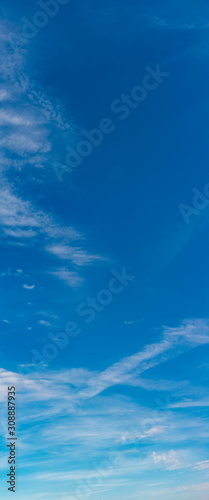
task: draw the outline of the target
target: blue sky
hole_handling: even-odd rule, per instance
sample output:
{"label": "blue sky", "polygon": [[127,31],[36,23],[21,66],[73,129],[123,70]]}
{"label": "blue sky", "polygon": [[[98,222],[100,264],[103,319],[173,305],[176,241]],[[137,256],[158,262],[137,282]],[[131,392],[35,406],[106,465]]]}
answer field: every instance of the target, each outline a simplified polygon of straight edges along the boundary
{"label": "blue sky", "polygon": [[[125,500],[130,499],[207,500],[209,492],[208,415],[209,294],[208,239],[209,202],[208,133],[208,82],[209,10],[207,1],[133,1],[100,0],[56,2],[53,16],[39,16],[47,2],[38,3],[33,0],[1,1],[0,136],[1,193],[0,198],[1,248],[0,273],[1,305],[0,389],[1,407],[1,499],[9,498],[5,477],[8,471],[6,441],[7,432],[6,409],[7,385],[17,386],[18,418],[18,480],[17,499],[46,500]],[[72,169],[70,153],[83,151],[80,143],[87,138],[83,131],[90,133],[103,123],[102,141],[98,146],[88,144],[89,153]],[[62,170],[62,179],[57,178],[55,164]]]}

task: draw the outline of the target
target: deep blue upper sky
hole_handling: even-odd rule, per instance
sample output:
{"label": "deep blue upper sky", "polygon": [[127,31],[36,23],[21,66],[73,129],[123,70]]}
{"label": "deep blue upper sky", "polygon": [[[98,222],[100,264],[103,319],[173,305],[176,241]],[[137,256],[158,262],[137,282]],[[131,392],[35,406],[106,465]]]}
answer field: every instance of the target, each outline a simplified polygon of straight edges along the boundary
{"label": "deep blue upper sky", "polygon": [[[42,8],[35,0],[8,3],[3,0],[1,6],[0,136],[1,184],[0,208],[1,234],[0,286],[2,294],[1,329],[1,396],[3,411],[5,407],[5,383],[14,382],[19,388],[19,460],[20,466],[18,498],[45,499],[68,500],[82,497],[75,490],[104,463],[110,461],[110,452],[118,451],[125,464],[112,467],[112,474],[91,489],[88,499],[103,500],[138,498],[141,493],[143,499],[208,499],[208,374],[209,314],[208,217],[209,213],[208,122],[208,3],[204,1],[120,1],[112,0],[68,2],[41,28],[32,28],[35,35],[26,43],[17,43],[18,37],[23,36],[26,22],[34,22]],[[76,151],[84,137],[83,130],[97,129],[104,118],[111,120],[114,131],[104,135],[104,139],[71,173],[66,172],[59,183],[53,164],[67,165],[67,146]],[[90,323],[76,312],[78,306],[89,310],[88,300],[108,289],[115,272],[121,274],[123,268],[135,279],[122,286],[121,293],[115,294]],[[132,98],[126,120],[120,119],[123,113],[113,113],[113,101],[124,101],[136,86],[141,86],[150,68],[157,70],[168,73],[138,106]],[[50,334],[56,339],[72,320],[81,331],[51,360],[44,358],[44,371],[34,372],[34,350],[41,355],[47,352]],[[3,478],[6,470],[4,451],[0,463]],[[158,398],[164,411],[160,419],[153,414],[159,409]],[[1,435],[5,436],[5,423],[3,419]]]}

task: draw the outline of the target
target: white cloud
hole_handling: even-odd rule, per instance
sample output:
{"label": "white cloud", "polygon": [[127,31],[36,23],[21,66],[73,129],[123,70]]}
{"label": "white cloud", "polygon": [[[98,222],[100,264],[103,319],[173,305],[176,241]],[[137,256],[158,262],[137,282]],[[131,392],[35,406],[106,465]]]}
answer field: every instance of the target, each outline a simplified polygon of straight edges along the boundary
{"label": "white cloud", "polygon": [[[10,34],[18,32],[19,27],[5,20],[1,22],[1,29],[0,44],[1,56],[0,69],[3,82],[0,86],[0,100],[2,104],[2,108],[0,111],[0,122],[3,127],[7,127],[7,131],[0,135],[0,140],[1,150],[4,149],[6,153],[7,168],[15,168],[16,162],[12,155],[12,161],[8,166],[8,157],[10,153],[14,153],[19,156],[18,168],[28,168],[28,164],[36,166],[51,166],[52,159],[44,154],[52,151],[52,146],[51,142],[48,138],[50,132],[53,127],[61,131],[67,131],[70,138],[75,137],[75,128],[72,118],[69,122],[65,119],[61,104],[59,102],[49,98],[37,82],[31,82],[26,73],[25,69],[28,57],[30,57],[30,53],[26,45],[23,50],[16,44],[11,44]],[[34,161],[31,163],[31,154],[34,154]]]}
{"label": "white cloud", "polygon": [[99,260],[103,260],[103,258],[99,256],[92,254],[90,254],[84,250],[78,247],[72,247],[65,245],[60,244],[58,245],[54,245],[47,247],[47,250],[51,253],[57,256],[61,259],[66,260],[71,260],[75,265],[79,266],[83,266]]}
{"label": "white cloud", "polygon": [[[135,434],[132,434],[132,433],[122,436],[122,441],[125,442],[136,443],[143,439],[147,439],[152,438],[161,434],[164,433],[165,429],[165,427],[160,425],[155,425],[157,426],[152,427],[148,430],[142,433],[139,432]],[[154,423],[154,419],[153,417],[153,421]]]}
{"label": "white cloud", "polygon": [[[185,340],[185,344],[182,343],[182,325],[179,327],[180,335],[178,340],[170,336],[170,329],[165,329],[162,339],[157,343],[145,346],[141,351],[118,362],[112,365],[101,372],[91,372],[75,369],[70,371],[66,371],[60,374],[54,374],[51,372],[46,372],[47,382],[49,386],[49,379],[56,377],[57,382],[63,384],[64,389],[78,385],[78,389],[73,396],[70,390],[71,408],[80,403],[93,398],[99,395],[109,388],[119,384],[126,385],[126,382],[129,386],[130,377],[134,377],[134,373],[138,378],[138,373],[144,372],[150,368],[161,364],[166,360],[176,356],[194,347],[194,331],[191,344],[188,348],[187,341],[187,334]],[[38,372],[32,376],[31,383],[37,382],[40,376],[42,384],[44,379],[44,374]],[[152,426],[151,434],[163,430],[160,426]],[[198,337],[198,332],[199,320],[194,320],[194,325],[196,321],[196,332]],[[185,330],[187,333],[187,323],[185,323]],[[169,331],[169,341],[167,338],[167,331]],[[199,345],[198,339],[195,346]],[[164,357],[167,352],[168,357]],[[176,335],[177,337],[177,328]]]}
{"label": "white cloud", "polygon": [[44,121],[39,121],[28,114],[19,112],[18,110],[14,111],[15,110],[11,108],[5,109],[7,108],[0,110],[0,118],[1,126],[10,125],[22,125],[26,127],[37,124],[38,125],[39,125]]}
{"label": "white cloud", "polygon": [[58,316],[54,314],[52,314],[46,311],[39,311],[35,314],[38,315],[51,318],[56,319],[58,318]]}
{"label": "white cloud", "polygon": [[180,408],[205,407],[209,407],[209,398],[203,398],[205,399],[197,400],[186,399],[182,401],[170,404],[169,407],[172,408]]}
{"label": "white cloud", "polygon": [[161,434],[164,433],[165,429],[165,427],[163,426],[157,425],[146,431],[140,436],[140,439],[151,438],[153,437]]}
{"label": "white cloud", "polygon": [[46,136],[46,132],[42,131],[43,132],[35,133],[34,132],[33,137],[27,137],[23,132],[19,132],[11,133],[8,137],[4,137],[0,138],[0,144],[1,148],[5,148],[10,151],[22,156],[26,154],[43,153],[49,152],[51,149],[50,143],[45,136]]}
{"label": "white cloud", "polygon": [[182,468],[183,464],[182,464],[178,455],[174,450],[169,451],[171,452],[166,453],[158,454],[155,452],[151,453],[153,454],[151,455],[155,463],[155,464],[159,464],[166,468],[168,470],[174,470]]}
{"label": "white cloud", "polygon": [[98,376],[93,377],[89,383],[90,387],[82,392],[84,397],[92,397],[108,388],[118,384],[130,383],[134,376],[137,378],[141,373],[179,355],[179,354],[199,345],[209,344],[209,322],[206,320],[195,320],[184,321],[178,328],[172,328],[164,327],[162,339],[157,343],[145,346],[143,350],[130,357],[125,358],[120,362],[116,363],[107,369]]}
{"label": "white cloud", "polygon": [[[196,492],[198,493],[198,500],[206,500],[206,496],[202,497],[202,495],[200,498],[200,492],[209,492],[209,482],[204,482],[206,483],[202,483],[192,484],[187,486],[179,487],[174,490],[173,491],[177,493],[183,492],[187,492],[193,494]],[[190,497],[187,498],[191,498],[191,495]],[[207,497],[208,499],[208,496]]]}
{"label": "white cloud", "polygon": [[141,320],[134,320],[128,321],[124,321],[124,324],[129,325],[137,326],[145,322],[147,320],[143,319],[139,319]]}
{"label": "white cloud", "polygon": [[166,336],[180,341],[182,337],[183,342],[188,342],[188,344],[194,343],[195,345],[209,343],[209,320],[199,319],[201,320],[185,320],[180,327],[176,328],[166,328]]}
{"label": "white cloud", "polygon": [[80,286],[83,282],[84,281],[76,272],[68,271],[68,269],[64,268],[60,268],[55,271],[49,273],[54,276],[68,284],[71,288],[76,288]]}
{"label": "white cloud", "polygon": [[3,88],[0,88],[0,102],[3,102],[9,100],[11,96],[9,91]]}
{"label": "white cloud", "polygon": [[41,226],[41,212],[37,212],[33,211],[30,203],[22,200],[22,199],[12,192],[7,183],[1,187],[0,198],[0,218],[1,224],[8,232],[8,228],[18,228],[18,230],[28,227],[30,228],[36,228]]}
{"label": "white cloud", "polygon": [[5,228],[4,232],[5,234],[14,238],[23,239],[29,239],[35,237],[37,233],[34,231],[30,229],[25,229],[25,230],[17,228],[13,229],[9,229]]}
{"label": "white cloud", "polygon": [[31,285],[23,284],[23,288],[27,289],[28,290],[33,290],[35,287],[35,285]]}
{"label": "white cloud", "polygon": [[39,320],[38,323],[43,326],[50,327],[51,326],[50,322],[49,322],[45,320]]}
{"label": "white cloud", "polygon": [[197,462],[196,467],[195,465],[194,469],[201,470],[205,470],[209,469],[209,460],[204,460],[206,461]]}
{"label": "white cloud", "polygon": [[[77,137],[78,129],[71,120],[66,120],[60,103],[50,98],[36,82],[31,82],[25,70],[28,53],[27,44],[22,51],[18,46],[10,46],[10,34],[18,32],[18,27],[3,21],[1,25],[0,47],[1,53],[0,69],[2,80],[0,87],[0,98],[2,102],[0,113],[0,121],[3,128],[0,132],[1,160],[0,216],[1,230],[4,237],[3,244],[13,246],[25,247],[38,246],[41,251],[45,251],[58,259],[68,259],[73,266],[87,266],[104,259],[94,254],[86,248],[84,235],[72,227],[66,227],[52,215],[45,212],[23,197],[20,188],[18,192],[7,178],[12,169],[21,170],[27,168],[26,175],[31,175],[35,168],[48,168],[51,176],[51,165],[54,154],[50,157],[49,152],[53,149],[50,138],[56,132],[56,141],[64,141],[63,130],[68,131],[68,140]],[[74,287],[82,283],[82,277],[76,275],[74,269],[70,272],[64,268],[60,270],[56,270],[50,274]],[[33,181],[42,182],[46,173],[33,177]]]}
{"label": "white cloud", "polygon": [[[185,349],[194,348],[194,340],[188,347],[186,335],[184,347],[182,343],[182,335],[166,343],[166,328],[162,338],[153,344],[147,345],[140,351],[132,356],[123,359],[100,372],[92,371],[81,368],[66,370],[51,370],[46,367],[41,371],[33,372],[33,366],[28,366],[29,373],[25,375],[0,370],[0,397],[1,401],[6,401],[6,392],[3,386],[10,384],[18,386],[18,399],[21,410],[18,418],[21,426],[29,422],[33,430],[30,443],[34,453],[40,454],[40,450],[48,449],[52,456],[60,447],[60,443],[65,443],[63,451],[65,464],[70,455],[73,462],[72,474],[76,468],[75,461],[87,453],[89,461],[101,455],[107,456],[107,449],[122,449],[126,460],[126,470],[120,470],[120,475],[127,473],[133,474],[149,470],[159,469],[172,471],[190,467],[207,471],[207,462],[197,462],[197,454],[194,462],[184,450],[178,450],[170,449],[178,443],[190,439],[194,436],[199,442],[204,443],[206,438],[206,433],[198,419],[192,415],[185,419],[176,416],[176,412],[168,412],[166,407],[163,424],[161,412],[157,411],[150,407],[143,406],[129,396],[118,394],[118,387],[113,388],[117,384],[121,384],[125,387],[130,375],[136,374],[136,368],[144,371],[148,369],[147,363],[155,360],[156,366],[164,362],[166,350],[175,351],[179,354]],[[154,446],[153,453],[146,456],[142,445],[145,439]],[[25,451],[25,456],[29,453],[28,442],[28,435],[22,437],[22,447]],[[112,388],[111,392],[105,392],[106,388]],[[7,423],[2,421],[3,430]],[[22,366],[23,374],[27,366]],[[178,328],[182,334],[182,325]],[[39,314],[49,314],[44,311]],[[139,451],[143,450],[143,457]],[[164,444],[165,451],[161,449]],[[66,469],[62,469],[63,475]]]}
{"label": "white cloud", "polygon": [[[30,202],[24,200],[16,194],[5,181],[0,190],[0,220],[3,233],[9,238],[7,243],[18,245],[35,245],[36,242],[41,243],[41,248],[60,259],[67,259],[71,261],[73,265],[82,266],[86,266],[92,264],[96,261],[102,261],[103,258],[93,254],[88,253],[88,251],[81,248],[81,246],[72,246],[79,240],[80,245],[84,245],[85,238],[83,234],[78,232],[72,227],[65,227],[56,222],[51,215],[47,214],[33,206]],[[55,276],[65,281],[70,285],[75,286],[82,283],[82,279],[73,270],[71,273],[64,268],[62,268],[50,273]]]}

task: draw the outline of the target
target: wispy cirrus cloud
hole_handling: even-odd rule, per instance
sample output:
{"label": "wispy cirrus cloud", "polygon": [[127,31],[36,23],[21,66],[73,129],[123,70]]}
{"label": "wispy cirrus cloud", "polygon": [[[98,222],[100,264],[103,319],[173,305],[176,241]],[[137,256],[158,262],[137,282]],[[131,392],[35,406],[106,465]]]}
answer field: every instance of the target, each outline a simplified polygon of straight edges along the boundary
{"label": "wispy cirrus cloud", "polygon": [[209,407],[209,398],[205,398],[201,399],[185,399],[182,401],[177,402],[169,405],[170,408],[177,408],[181,409],[186,408],[202,408],[206,407],[205,408]]}
{"label": "wispy cirrus cloud", "polygon": [[[11,245],[38,246],[39,251],[44,251],[60,260],[68,260],[75,266],[81,267],[90,265],[96,262],[103,262],[106,258],[91,253],[85,248],[86,244],[85,236],[80,232],[71,227],[65,227],[50,214],[45,213],[44,211],[35,207],[31,202],[24,199],[17,192],[9,183],[4,181],[0,190],[0,217],[1,231],[4,238],[4,245]],[[81,284],[83,280],[74,270],[70,272],[66,268],[62,268],[49,273],[73,286]]]}
{"label": "wispy cirrus cloud", "polygon": [[209,12],[208,5],[206,1],[204,6],[199,4],[197,2],[193,4],[193,8],[191,10],[191,3],[187,0],[183,3],[179,0],[175,3],[171,0],[167,1],[163,0],[159,5],[155,5],[152,11],[152,15],[149,11],[149,18],[152,23],[160,28],[172,30],[180,29],[185,30],[197,29],[198,30],[203,29],[207,29],[209,24],[208,21],[208,14]]}
{"label": "wispy cirrus cloud", "polygon": [[60,280],[65,282],[66,284],[72,288],[76,288],[80,286],[83,282],[84,280],[78,274],[78,273],[70,271],[66,268],[60,268],[55,271],[51,271],[49,274],[56,277]]}
{"label": "wispy cirrus cloud", "polygon": [[206,461],[197,462],[197,463],[194,468],[194,469],[201,470],[208,470],[209,468],[209,460],[204,460]]}
{"label": "wispy cirrus cloud", "polygon": [[149,438],[153,439],[153,437],[161,435],[165,430],[166,429],[164,426],[160,425],[156,425],[145,431],[137,434],[131,434],[131,433],[127,436],[122,436],[122,441],[127,443],[137,443],[144,439],[149,439]]}
{"label": "wispy cirrus cloud", "polygon": [[0,155],[1,165],[1,169],[6,175],[9,169],[27,169],[26,173],[44,166],[51,169],[52,156],[50,157],[53,146],[51,133],[54,129],[63,134],[63,131],[67,131],[71,140],[76,134],[73,119],[68,120],[64,116],[64,112],[62,106],[59,102],[47,95],[37,82],[31,81],[26,70],[27,62],[29,56],[28,47],[21,48],[12,35],[18,33],[18,26],[0,19],[1,33],[0,41],[1,57],[0,68],[2,81],[0,85],[0,100],[2,104],[2,108],[0,112],[0,120],[1,124],[0,139],[1,151]]}
{"label": "wispy cirrus cloud", "polygon": [[[84,11],[83,16],[91,18],[91,22],[96,24],[96,29],[105,30],[107,25],[103,19],[108,19],[108,27],[111,35],[117,31],[117,25],[120,26],[120,23],[128,19],[128,26],[130,29],[130,36],[136,36],[138,33],[138,26],[143,31],[155,28],[163,30],[176,30],[178,29],[186,31],[191,29],[204,30],[208,28],[208,5],[206,1],[204,5],[194,2],[191,9],[191,2],[187,0],[183,3],[179,0],[174,2],[171,0],[162,0],[159,2],[149,2],[149,5],[142,2],[138,3],[130,3],[121,9],[117,2],[113,1],[110,5],[104,4],[104,8],[94,13],[93,6],[89,4],[89,8]],[[118,24],[116,19],[121,21]],[[117,33],[120,37],[121,32]]]}
{"label": "wispy cirrus cloud", "polygon": [[[18,386],[19,416],[19,428],[23,428],[26,422],[29,427],[28,433],[23,433],[20,440],[20,455],[31,459],[31,448],[34,459],[47,449],[50,454],[50,464],[44,475],[42,464],[36,470],[35,476],[42,482],[52,481],[51,475],[55,473],[54,482],[70,481],[72,495],[82,480],[87,479],[95,474],[95,459],[97,464],[102,460],[108,459],[110,449],[119,452],[125,460],[125,466],[115,467],[110,480],[110,488],[116,488],[123,478],[129,487],[129,482],[138,481],[136,475],[157,470],[159,475],[162,471],[176,472],[185,469],[208,473],[207,458],[199,452],[194,456],[191,450],[181,444],[193,439],[194,433],[199,442],[204,442],[206,436],[202,421],[196,416],[177,415],[176,410],[165,403],[164,411],[154,412],[156,402],[149,405],[143,404],[140,397],[138,401],[125,391],[128,385],[137,380],[139,371],[144,374],[151,367],[163,366],[164,361],[173,358],[198,346],[208,344],[209,336],[209,325],[207,320],[190,320],[184,322],[176,328],[164,327],[161,337],[154,342],[147,345],[134,355],[122,359],[102,371],[93,371],[82,368],[73,368],[69,370],[49,370],[29,373],[25,375],[0,369],[0,400],[6,401],[5,383]],[[162,390],[175,392],[175,384],[167,385],[161,381]],[[57,468],[57,449],[60,453],[60,443],[63,443],[59,466]],[[1,423],[2,436],[6,431],[6,421],[2,418]],[[143,391],[150,390],[149,380],[144,384]],[[65,469],[66,460],[70,463],[71,473]],[[142,449],[142,443],[149,443],[149,449]],[[47,317],[48,313],[43,312],[39,315]],[[44,326],[48,319],[40,320]],[[30,451],[27,445],[30,434]],[[158,392],[153,385],[151,390]],[[34,481],[34,474],[29,479]],[[152,453],[149,451],[152,444]],[[174,447],[178,444],[178,450]]]}
{"label": "wispy cirrus cloud", "polygon": [[60,258],[60,259],[72,261],[75,265],[79,266],[83,266],[91,263],[95,261],[105,260],[103,257],[92,254],[90,254],[81,248],[79,247],[70,247],[66,245],[58,244],[58,245],[47,246],[47,251]]}
{"label": "wispy cirrus cloud", "polygon": [[[175,358],[182,353],[192,349],[200,345],[199,334],[203,328],[205,334],[201,341],[201,345],[209,344],[209,323],[205,320],[191,320],[175,329],[175,337],[171,337],[171,328],[165,328],[161,339],[156,343],[147,345],[139,352],[120,361],[110,366],[101,372],[91,372],[82,368],[78,369],[66,370],[58,373],[49,371],[46,373],[45,388],[52,386],[55,390],[55,380],[60,393],[60,386],[66,397],[66,391],[69,391],[69,397],[71,401],[71,409],[78,404],[102,394],[108,388],[120,385],[130,385],[130,380],[134,380],[138,378],[138,374],[145,372],[151,368],[159,366],[169,359]],[[23,384],[23,388],[28,386],[30,392],[30,385],[37,387],[37,392],[34,392],[34,397],[39,397],[39,383],[43,384],[45,377],[44,372],[31,373],[29,380],[25,384],[23,375],[16,375],[19,379],[19,385]],[[188,329],[192,330],[191,342],[188,346]],[[53,397],[50,388],[49,393],[49,398]],[[193,339],[196,331],[196,341]],[[169,390],[167,385],[163,390]],[[185,336],[183,336],[183,328],[185,331]],[[2,377],[5,372],[2,370]],[[167,357],[164,356],[167,351]]]}
{"label": "wispy cirrus cloud", "polygon": [[114,385],[129,382],[135,376],[136,378],[142,373],[168,360],[176,357],[180,354],[192,348],[200,345],[209,344],[209,324],[208,320],[189,320],[184,322],[177,328],[170,328],[165,327],[162,338],[159,342],[145,346],[143,350],[132,356],[126,358],[108,368],[98,376],[92,378],[89,382],[90,387],[82,392],[83,396],[89,397],[93,396]]}
{"label": "wispy cirrus cloud", "polygon": [[51,275],[63,281],[74,288],[83,282],[83,277],[79,276],[76,267],[92,265],[98,261],[103,262],[104,258],[95,254],[87,248],[85,236],[71,225],[67,227],[53,215],[48,213],[39,207],[39,200],[34,201],[28,200],[23,196],[20,188],[14,187],[10,174],[11,170],[24,171],[24,181],[27,186],[27,176],[33,176],[33,182],[43,182],[41,175],[34,174],[36,169],[50,168],[51,173],[53,128],[60,131],[60,140],[62,140],[63,131],[67,132],[71,140],[77,132],[73,120],[66,120],[61,104],[48,96],[36,82],[30,80],[26,71],[26,65],[28,56],[27,47],[23,50],[14,41],[11,45],[11,33],[18,32],[18,27],[1,21],[2,32],[0,40],[1,56],[0,71],[1,69],[2,82],[0,86],[0,95],[2,106],[0,113],[1,128],[0,135],[0,143],[1,147],[0,160],[1,167],[0,214],[1,233],[3,245],[16,246],[29,248],[34,247],[58,260],[68,260],[72,266],[72,271],[65,268],[51,270]]}

